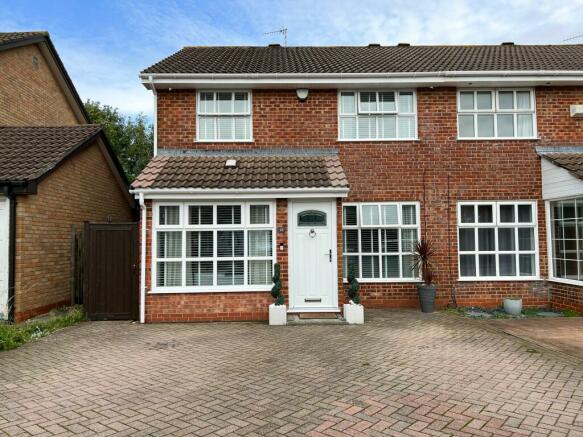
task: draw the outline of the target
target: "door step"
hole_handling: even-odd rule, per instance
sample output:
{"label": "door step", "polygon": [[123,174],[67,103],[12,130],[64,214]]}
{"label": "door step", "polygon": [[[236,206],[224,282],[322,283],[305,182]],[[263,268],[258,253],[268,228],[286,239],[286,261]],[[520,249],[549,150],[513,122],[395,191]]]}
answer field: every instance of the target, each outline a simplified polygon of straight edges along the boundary
{"label": "door step", "polygon": [[317,313],[313,312],[315,313],[299,313],[299,318],[302,319],[336,319],[338,314],[334,313],[327,313],[323,312],[321,313]]}
{"label": "door step", "polygon": [[[301,313],[299,314],[288,314],[287,321],[288,325],[344,325],[348,323],[345,320],[340,314],[330,313]],[[309,317],[302,317],[302,314],[304,314]],[[319,315],[324,317],[316,317]]]}

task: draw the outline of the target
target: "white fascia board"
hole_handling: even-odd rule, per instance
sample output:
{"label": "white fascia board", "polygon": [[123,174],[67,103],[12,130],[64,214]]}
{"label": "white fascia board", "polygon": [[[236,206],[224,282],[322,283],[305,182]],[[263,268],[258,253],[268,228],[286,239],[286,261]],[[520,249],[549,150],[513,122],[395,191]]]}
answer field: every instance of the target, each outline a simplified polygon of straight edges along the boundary
{"label": "white fascia board", "polygon": [[415,86],[419,87],[430,86],[466,86],[470,83],[474,85],[494,85],[529,86],[550,84],[575,85],[583,85],[583,71],[447,71],[443,72],[386,73],[333,73],[309,74],[141,74],[140,78],[144,86],[149,89],[154,84],[157,88],[222,87],[226,88],[235,86],[258,87],[275,86],[285,88],[292,88],[301,86],[326,87],[332,86],[342,88],[389,85],[406,87]]}
{"label": "white fascia board", "polygon": [[138,198],[140,194],[143,194],[144,198],[157,200],[164,199],[182,200],[193,199],[262,199],[285,198],[344,198],[348,196],[349,188],[325,188],[271,189],[200,189],[180,188],[178,189],[136,189],[129,191]]}

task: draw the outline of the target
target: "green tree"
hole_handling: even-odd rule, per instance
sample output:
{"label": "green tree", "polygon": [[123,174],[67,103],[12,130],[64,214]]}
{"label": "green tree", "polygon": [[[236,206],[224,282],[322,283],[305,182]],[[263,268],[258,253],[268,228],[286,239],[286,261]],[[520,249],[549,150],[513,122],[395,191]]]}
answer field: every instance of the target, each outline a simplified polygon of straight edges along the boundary
{"label": "green tree", "polygon": [[130,183],[139,175],[152,156],[153,144],[153,127],[144,114],[139,114],[134,117],[127,117],[120,114],[117,108],[102,104],[96,101],[88,100],[85,103],[85,108],[89,115],[92,122],[103,126],[105,133],[111,144],[114,152],[118,158]]}

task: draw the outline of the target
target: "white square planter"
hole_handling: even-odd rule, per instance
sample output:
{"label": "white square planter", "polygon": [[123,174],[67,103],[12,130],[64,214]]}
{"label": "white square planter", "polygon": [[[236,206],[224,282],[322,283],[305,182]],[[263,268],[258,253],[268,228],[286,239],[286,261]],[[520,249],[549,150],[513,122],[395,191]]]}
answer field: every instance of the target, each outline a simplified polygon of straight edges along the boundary
{"label": "white square planter", "polygon": [[359,304],[350,303],[348,304],[344,304],[343,308],[344,310],[344,317],[348,324],[364,324],[364,307]]}
{"label": "white square planter", "polygon": [[280,325],[287,325],[287,309],[286,305],[276,305],[274,303],[269,305],[269,325],[275,326]]}

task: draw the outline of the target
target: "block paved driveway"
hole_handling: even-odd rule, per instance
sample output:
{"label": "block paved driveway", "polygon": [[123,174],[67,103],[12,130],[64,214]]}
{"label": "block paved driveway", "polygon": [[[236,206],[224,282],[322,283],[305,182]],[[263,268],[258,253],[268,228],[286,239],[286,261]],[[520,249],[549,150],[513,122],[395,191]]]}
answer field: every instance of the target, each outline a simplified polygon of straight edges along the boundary
{"label": "block paved driveway", "polygon": [[171,435],[511,435],[583,435],[583,362],[488,328],[486,324],[443,313],[427,315],[415,312],[368,311],[365,326],[311,326],[271,327],[257,323],[162,324],[141,326],[124,322],[91,322],[72,327],[14,351],[0,353],[0,434]]}

